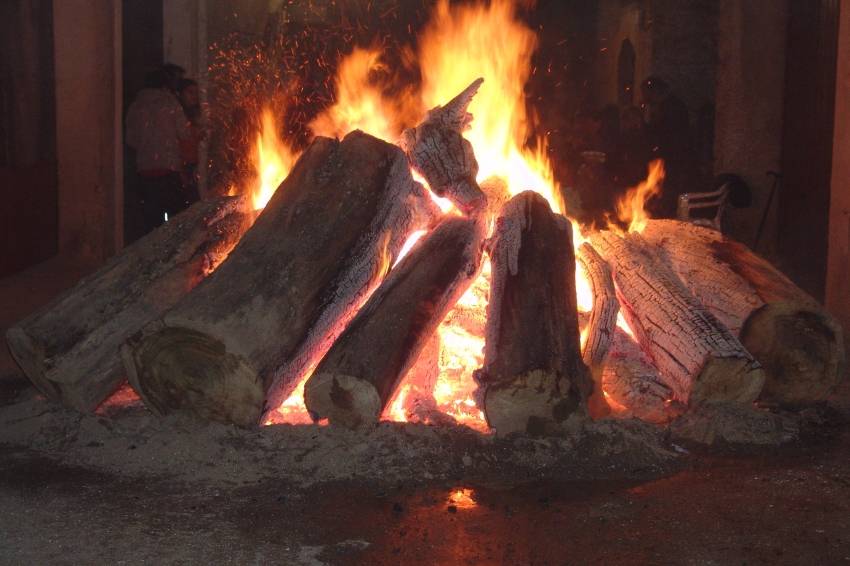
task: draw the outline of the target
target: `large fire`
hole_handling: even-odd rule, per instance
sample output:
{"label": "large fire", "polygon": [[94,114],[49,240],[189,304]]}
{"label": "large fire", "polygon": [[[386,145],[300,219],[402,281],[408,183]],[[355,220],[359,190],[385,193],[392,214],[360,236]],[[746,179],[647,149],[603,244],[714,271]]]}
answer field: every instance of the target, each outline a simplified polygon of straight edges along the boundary
{"label": "large fire", "polygon": [[[535,126],[527,112],[524,87],[532,73],[531,57],[537,46],[537,35],[518,18],[513,0],[492,0],[488,3],[450,5],[449,0],[439,0],[421,36],[416,57],[422,76],[421,97],[415,100],[408,90],[389,100],[377,77],[387,75],[380,51],[357,48],[338,63],[334,104],[309,124],[314,134],[340,138],[356,128],[393,143],[404,126],[412,126],[424,117],[424,110],[447,102],[480,76],[485,80],[469,108],[474,117],[471,129],[464,136],[472,143],[479,166],[479,182],[494,174],[506,180],[511,195],[530,189],[543,195],[555,211],[564,212],[563,201],[546,154],[546,139],[537,139],[534,151],[527,147]],[[471,397],[476,387],[471,374],[483,364],[484,330],[490,282],[490,265],[486,257],[482,272],[440,326],[382,415],[384,421],[457,422],[481,431],[489,430],[482,414]],[[276,135],[272,113],[266,113],[255,146],[255,164],[258,180],[254,200],[261,209],[297,159]],[[631,191],[620,213],[620,219],[639,231],[644,201],[657,192],[664,175],[661,162],[655,162],[645,183]],[[292,395],[266,422],[298,424],[312,422],[304,406],[303,389],[309,372]],[[594,300],[589,286],[577,265],[577,289],[579,310],[590,311]],[[413,234],[402,253],[406,253],[424,233]],[[451,207],[447,200],[439,203],[446,213]],[[574,231],[576,246],[583,239]]]}

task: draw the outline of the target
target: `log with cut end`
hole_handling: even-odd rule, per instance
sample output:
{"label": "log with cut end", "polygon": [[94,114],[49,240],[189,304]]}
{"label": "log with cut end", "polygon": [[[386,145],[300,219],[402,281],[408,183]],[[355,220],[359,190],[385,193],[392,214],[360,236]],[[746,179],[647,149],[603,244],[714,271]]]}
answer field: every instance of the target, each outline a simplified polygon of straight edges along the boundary
{"label": "log with cut end", "polygon": [[407,154],[413,167],[423,176],[436,195],[450,199],[459,210],[468,213],[483,205],[486,199],[476,181],[478,166],[471,144],[461,134],[469,129],[473,116],[466,110],[484,79],[479,78],[445,106],[438,106],[428,112],[422,124],[404,131],[398,141],[399,145]]}
{"label": "log with cut end", "polygon": [[270,408],[279,407],[311,365],[316,363],[387,271],[409,235],[431,222],[438,212],[422,186],[411,178],[406,157],[400,149],[356,130],[340,141],[319,137],[308,147],[240,243],[218,269],[165,316],[151,324],[121,348],[131,384],[149,408],[157,414],[180,411],[206,419],[252,428],[263,414],[265,394]]}
{"label": "log with cut end", "polygon": [[314,418],[328,418],[330,422],[352,428],[366,427],[375,424],[401,381],[448,312],[478,275],[485,236],[485,222],[480,219],[453,218],[445,221],[421,240],[388,276],[350,323],[318,365],[305,386],[305,403]]}
{"label": "log with cut end", "polygon": [[610,268],[589,243],[585,242],[577,248],[576,259],[583,275],[587,279],[593,298],[593,304],[588,316],[588,321],[584,333],[584,344],[582,348],[582,356],[585,363],[590,369],[594,384],[594,390],[588,402],[591,416],[598,418],[610,414],[611,410],[603,395],[602,373],[611,343],[611,337],[615,328],[620,307],[613,281]]}
{"label": "log with cut end", "polygon": [[759,400],[794,404],[822,400],[835,390],[843,375],[845,353],[840,323],[821,306],[769,263],[744,246],[711,229],[673,220],[651,220],[642,234],[690,291],[726,324],[764,368],[766,381]]}
{"label": "log with cut end", "polygon": [[757,398],[764,383],[764,371],[729,330],[703,305],[692,295],[639,234],[631,233],[623,238],[608,230],[591,235],[591,244],[612,267],[615,284],[624,315],[639,342],[650,355],[663,376],[669,380],[667,384],[684,403],[689,404],[705,399],[751,402]]}
{"label": "log with cut end", "polygon": [[565,218],[552,212],[546,200],[536,193],[528,191],[516,196],[505,205],[498,220],[491,249],[492,277],[486,329],[484,367],[475,374],[479,387],[476,397],[489,425],[501,436],[518,431],[540,434],[557,428],[573,414],[587,415],[586,402],[594,386],[581,356],[575,290],[575,263],[570,222]]}
{"label": "log with cut end", "polygon": [[249,199],[240,196],[219,198],[197,203],[112,258],[100,269],[9,330],[7,340],[11,352],[26,375],[46,397],[80,411],[92,412],[126,380],[118,348],[128,338],[172,307],[219,265],[254,221],[255,216]]}

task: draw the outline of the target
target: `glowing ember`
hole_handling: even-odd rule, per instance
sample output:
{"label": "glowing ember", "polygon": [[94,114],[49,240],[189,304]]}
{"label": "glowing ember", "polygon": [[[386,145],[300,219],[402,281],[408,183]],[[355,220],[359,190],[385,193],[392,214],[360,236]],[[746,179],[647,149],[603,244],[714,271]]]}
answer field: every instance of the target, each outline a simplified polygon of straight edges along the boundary
{"label": "glowing ember", "polygon": [[405,243],[399,252],[396,260],[392,267],[394,268],[409,252],[413,247],[421,238],[421,237],[428,232],[424,230],[420,230],[422,231],[417,231],[412,234]]}
{"label": "glowing ember", "polygon": [[298,157],[291,152],[289,147],[280,140],[275,127],[274,117],[270,109],[265,109],[262,115],[262,129],[253,148],[251,158],[256,175],[251,191],[255,211],[264,208],[268,201],[281,183],[289,173]]}
{"label": "glowing ember", "polygon": [[451,493],[448,499],[457,509],[469,509],[474,508],[478,505],[472,497],[474,491],[470,489],[457,489]]}
{"label": "glowing ember", "polygon": [[633,232],[641,232],[645,227],[650,216],[645,210],[645,204],[652,197],[660,193],[665,176],[664,163],[661,159],[652,161],[649,165],[649,173],[646,180],[630,190],[617,202],[616,207],[618,217],[621,222],[629,224],[628,231]]}

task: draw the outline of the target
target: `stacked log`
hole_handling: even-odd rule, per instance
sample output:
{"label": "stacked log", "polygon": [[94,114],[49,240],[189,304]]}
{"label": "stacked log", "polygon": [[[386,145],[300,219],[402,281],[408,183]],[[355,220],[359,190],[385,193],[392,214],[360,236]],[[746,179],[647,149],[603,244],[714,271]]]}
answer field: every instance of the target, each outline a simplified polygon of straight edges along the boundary
{"label": "stacked log", "polygon": [[305,386],[306,407],[315,418],[328,418],[330,423],[355,428],[367,427],[376,424],[399,384],[450,309],[478,275],[487,227],[481,219],[454,218],[445,221],[421,240],[390,274],[349,324],[316,368]]}
{"label": "stacked log", "polygon": [[626,319],[640,344],[649,354],[666,380],[666,384],[686,405],[705,399],[752,402],[759,396],[764,382],[764,373],[755,360],[725,325],[692,295],[639,234],[631,233],[622,238],[609,230],[592,235],[591,244],[612,267],[618,296]]}
{"label": "stacked log", "polygon": [[407,158],[399,148],[355,130],[341,141],[318,137],[305,152],[225,263],[167,314],[145,328],[121,348],[130,383],[153,413],[185,412],[202,418],[250,428],[256,425],[266,409],[279,407],[311,365],[321,358],[391,266],[410,233],[430,225],[439,212],[422,187],[411,178]]}
{"label": "stacked log", "polygon": [[586,404],[594,385],[581,358],[575,290],[575,263],[570,222],[562,216],[553,213],[545,199],[536,193],[528,191],[514,197],[502,208],[491,246],[492,277],[486,327],[484,367],[475,374],[479,387],[477,402],[484,412],[488,423],[501,437],[516,431],[543,434],[562,424],[572,415],[587,415]]}
{"label": "stacked log", "polygon": [[766,381],[759,400],[792,404],[820,401],[833,392],[843,375],[845,356],[841,325],[836,319],[774,267],[744,246],[711,229],[671,220],[652,220],[641,234],[656,250],[658,254],[692,293],[735,334],[746,348],[764,368]]}
{"label": "stacked log", "polygon": [[119,346],[149,323],[165,313],[194,288],[223,261],[255,219],[250,200],[242,196],[218,198],[197,203],[110,259],[106,265],[9,330],[6,338],[11,352],[25,374],[47,398],[83,412],[92,412],[127,380],[119,354]]}

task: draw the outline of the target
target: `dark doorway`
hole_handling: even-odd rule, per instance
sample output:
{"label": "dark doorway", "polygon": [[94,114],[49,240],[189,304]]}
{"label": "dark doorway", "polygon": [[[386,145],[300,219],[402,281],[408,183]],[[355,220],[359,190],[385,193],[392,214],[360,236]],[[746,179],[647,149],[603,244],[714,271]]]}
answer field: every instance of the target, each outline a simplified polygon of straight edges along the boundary
{"label": "dark doorway", "polygon": [[797,0],[789,3],[789,18],[785,102],[783,124],[781,165],[783,176],[778,205],[778,246],[790,274],[803,289],[819,300],[823,301],[826,276],[836,77],[839,0],[823,0],[803,1]]}
{"label": "dark doorway", "polygon": [[6,277],[58,254],[58,188],[56,164],[56,133],[53,16],[52,0],[20,0],[16,2],[0,2],[0,277]]}
{"label": "dark doorway", "polygon": [[[143,87],[146,72],[163,64],[164,51],[163,46],[163,0],[123,0],[122,7],[123,59],[122,63],[123,77],[123,116],[137,94]],[[124,158],[124,239],[125,245],[130,245],[142,235],[144,231],[139,213],[140,207],[135,188],[135,157],[131,149],[125,145]]]}
{"label": "dark doorway", "polygon": [[627,37],[622,42],[618,59],[617,72],[617,91],[618,105],[621,107],[634,104],[634,89],[635,77],[636,55],[633,45]]}

